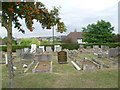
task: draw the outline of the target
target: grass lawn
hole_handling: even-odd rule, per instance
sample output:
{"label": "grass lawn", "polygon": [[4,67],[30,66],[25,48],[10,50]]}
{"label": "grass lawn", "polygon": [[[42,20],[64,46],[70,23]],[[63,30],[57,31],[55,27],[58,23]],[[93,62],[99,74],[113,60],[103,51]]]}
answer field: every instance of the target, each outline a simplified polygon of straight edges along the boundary
{"label": "grass lawn", "polygon": [[[70,59],[68,59],[68,64],[57,64],[57,58],[54,54],[53,59],[53,72],[49,73],[32,73],[32,71],[28,71],[28,73],[16,74],[15,77],[14,83],[16,88],[118,88],[118,69],[116,68],[106,69],[94,70],[78,71],[74,68],[73,67],[71,63],[70,64]],[[3,88],[7,88],[8,86],[8,74],[7,69],[5,65],[2,66],[3,81],[2,84]]]}

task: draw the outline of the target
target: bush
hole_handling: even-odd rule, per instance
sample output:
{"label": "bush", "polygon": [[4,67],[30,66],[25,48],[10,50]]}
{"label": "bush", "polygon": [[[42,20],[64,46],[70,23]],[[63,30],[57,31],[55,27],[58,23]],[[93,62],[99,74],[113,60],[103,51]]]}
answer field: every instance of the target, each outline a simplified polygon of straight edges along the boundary
{"label": "bush", "polygon": [[[18,45],[20,46],[16,45],[14,46],[12,46],[12,52],[15,52],[17,48],[18,49],[29,48],[31,47],[29,46],[22,46]],[[7,46],[2,46],[2,51],[6,51],[5,52],[7,51]]]}
{"label": "bush", "polygon": [[[70,49],[68,50],[78,49],[79,47],[79,45],[84,45],[84,49],[85,48],[88,46],[94,47],[92,46],[94,45],[99,45],[100,48],[102,46],[100,45],[105,45],[111,47],[109,48],[114,48],[118,46],[120,47],[120,43],[89,43],[85,44],[71,43],[63,43],[61,44],[57,44],[63,47],[61,48],[64,49]],[[19,45],[16,45],[12,46],[12,51],[15,52],[17,48],[18,49],[29,48],[32,46],[23,46]],[[40,45],[43,46],[46,48],[46,46],[51,46],[53,51],[54,51],[54,45],[58,45],[56,44],[51,44],[47,45]],[[7,46],[2,46],[2,51],[7,51]]]}

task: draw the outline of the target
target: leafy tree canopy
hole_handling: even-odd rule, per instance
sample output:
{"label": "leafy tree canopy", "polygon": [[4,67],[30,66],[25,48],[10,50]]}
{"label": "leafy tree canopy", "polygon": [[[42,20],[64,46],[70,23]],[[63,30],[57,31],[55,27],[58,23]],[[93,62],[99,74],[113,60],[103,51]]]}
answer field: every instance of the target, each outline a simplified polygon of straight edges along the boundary
{"label": "leafy tree canopy", "polygon": [[107,22],[103,20],[99,21],[98,20],[96,24],[90,24],[86,27],[84,27],[82,28],[83,36],[84,37],[83,41],[90,43],[101,43],[112,42],[114,38],[114,34],[112,32],[114,31],[114,27],[112,26],[110,22]]}
{"label": "leafy tree canopy", "polygon": [[40,45],[40,41],[39,40],[34,38],[33,39],[27,38],[22,39],[20,41],[20,45],[25,46],[30,46],[32,44],[36,44],[38,47]]}
{"label": "leafy tree canopy", "polygon": [[39,22],[41,23],[43,30],[44,28],[49,29],[51,29],[51,27],[57,25],[57,31],[63,33],[61,32],[65,32],[66,30],[66,28],[63,22],[60,22],[60,19],[62,19],[58,17],[59,13],[59,8],[55,7],[54,6],[53,10],[48,11],[48,9],[46,9],[44,4],[41,2],[33,3],[35,2],[2,2],[2,25],[8,30],[9,27],[7,26],[10,24],[8,24],[10,20],[10,18],[12,18],[12,22],[15,24],[15,28],[16,28],[20,31],[24,33],[26,31],[22,28],[22,24],[19,22],[19,18],[23,19],[24,17],[25,19],[25,23],[27,27],[30,31],[33,31],[34,27],[32,26],[33,22],[34,24],[33,19],[35,19]]}

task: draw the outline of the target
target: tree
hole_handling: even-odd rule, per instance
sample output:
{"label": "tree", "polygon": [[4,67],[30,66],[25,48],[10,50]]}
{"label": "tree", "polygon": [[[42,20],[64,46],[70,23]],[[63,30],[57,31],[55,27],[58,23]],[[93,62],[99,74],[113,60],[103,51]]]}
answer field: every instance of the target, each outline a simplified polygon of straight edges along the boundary
{"label": "tree", "polygon": [[[17,43],[17,42],[13,36],[12,38],[12,45],[16,45]],[[2,39],[5,44],[7,45],[8,39],[8,37],[5,37]]]}
{"label": "tree", "polygon": [[33,39],[27,38],[22,39],[20,41],[20,45],[25,46],[30,46],[32,44],[36,44],[38,47],[40,45],[40,41],[38,39],[32,38]]}
{"label": "tree", "polygon": [[114,36],[114,42],[120,42],[120,34],[118,34]]}
{"label": "tree", "polygon": [[84,42],[93,43],[101,43],[112,42],[114,38],[114,34],[111,32],[114,31],[114,26],[113,28],[110,22],[107,22],[103,20],[100,21],[96,21],[98,22],[95,24],[90,24],[86,27],[84,27],[82,28],[83,36],[84,37],[83,40]]}
{"label": "tree", "polygon": [[[60,19],[62,19],[58,17],[59,13],[59,8],[54,7],[53,10],[48,11],[48,9],[46,9],[44,4],[41,2],[33,3],[35,2],[2,2],[2,26],[6,28],[7,32],[8,39],[7,50],[8,64],[9,74],[10,82],[10,86],[13,87],[11,82],[13,81],[14,76],[12,60],[12,24],[14,24],[17,29],[23,33],[25,33],[25,31],[26,30],[22,29],[22,25],[19,20],[19,19],[23,19],[24,17],[25,21],[26,27],[32,32],[34,28],[33,26],[32,26],[34,22],[33,23],[33,19],[36,19],[41,25],[44,30],[44,28],[49,29],[51,29],[51,27],[57,25],[61,24]],[[64,28],[60,29],[59,32],[63,31],[64,32],[65,30],[63,25]],[[9,1],[13,1],[15,0],[11,0]],[[17,0],[20,1],[22,0]],[[31,0],[33,1],[35,0]]]}

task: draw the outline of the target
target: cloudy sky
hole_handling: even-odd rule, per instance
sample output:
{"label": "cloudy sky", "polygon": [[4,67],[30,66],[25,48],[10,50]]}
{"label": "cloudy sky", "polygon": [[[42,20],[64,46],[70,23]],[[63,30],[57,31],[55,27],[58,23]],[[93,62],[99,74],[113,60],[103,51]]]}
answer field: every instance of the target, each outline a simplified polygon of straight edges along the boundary
{"label": "cloudy sky", "polygon": [[[86,27],[89,24],[96,23],[97,21],[102,19],[107,21],[111,22],[112,26],[116,27],[114,33],[118,33],[118,3],[120,0],[38,0],[36,1],[40,1],[45,4],[48,9],[52,9],[53,6],[61,7],[60,12],[61,22],[62,20],[65,24],[67,28],[67,32],[61,34],[56,32],[55,31],[55,35],[65,35],[69,34],[69,33],[74,31],[75,29],[80,32],[82,29],[82,27]],[[18,29],[13,28],[13,37],[20,38],[38,37],[39,36],[51,36],[52,34],[52,30],[44,30],[42,29],[40,24],[35,21],[34,27],[35,25],[35,30],[32,32],[29,31],[26,27],[23,20],[21,23],[23,23],[23,28],[27,31],[25,32],[27,33],[23,34],[17,30]],[[3,37],[7,36],[7,33],[4,27],[0,27],[0,31],[3,33],[0,33],[0,36]]]}

